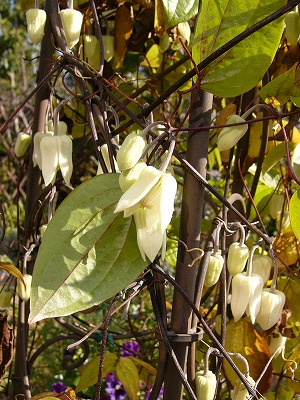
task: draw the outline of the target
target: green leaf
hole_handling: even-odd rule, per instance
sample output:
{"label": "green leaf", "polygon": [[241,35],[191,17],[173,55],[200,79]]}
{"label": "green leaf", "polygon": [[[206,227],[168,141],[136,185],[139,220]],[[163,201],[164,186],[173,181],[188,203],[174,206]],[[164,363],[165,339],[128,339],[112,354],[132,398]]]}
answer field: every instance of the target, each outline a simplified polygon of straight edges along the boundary
{"label": "green leaf", "polygon": [[[75,389],[76,393],[80,392],[97,383],[98,379],[99,368],[100,362],[100,356],[97,356],[88,363],[82,367],[79,381]],[[102,373],[103,377],[110,373],[115,371],[115,366],[118,358],[116,353],[105,353],[104,364]]]}
{"label": "green leaf", "polygon": [[294,84],[295,79],[295,75],[297,64],[293,64],[295,65],[287,71],[277,77],[271,81],[261,89],[260,94],[262,98],[266,103],[271,105],[276,108],[277,108],[285,104],[290,98]]}
{"label": "green leaf", "polygon": [[138,369],[135,364],[130,357],[124,357],[119,360],[116,368],[116,372],[119,380],[121,381],[130,400],[139,400],[139,390],[140,390]]}
{"label": "green leaf", "polygon": [[137,366],[141,366],[146,369],[149,374],[155,376],[157,372],[156,368],[155,368],[149,364],[142,360],[138,358],[133,356],[129,356],[128,358],[130,358]]}
{"label": "green leaf", "polygon": [[162,0],[166,16],[167,22],[167,27],[178,25],[179,23],[187,21],[193,17],[198,13],[199,0]]}
{"label": "green leaf", "polygon": [[32,308],[29,319],[31,323],[46,318],[67,315],[90,307],[101,302],[114,295],[133,281],[143,270],[147,265],[141,258],[136,241],[136,230],[131,218],[124,219],[122,213],[114,214],[116,204],[122,194],[118,183],[118,174],[103,174],[95,177],[83,183],[72,192],[62,203],[57,210],[44,235],[35,266],[33,275],[31,304]]}
{"label": "green leaf", "polygon": [[[285,156],[286,156],[286,148],[285,143],[280,143],[280,144],[274,147],[266,156],[263,163],[262,168],[262,172],[263,174],[267,172],[275,165],[280,162],[281,159]],[[288,145],[290,151],[292,151],[294,147],[293,143],[289,142]]]}
{"label": "green leaf", "polygon": [[[202,88],[205,90],[221,97],[233,97],[241,94],[253,88],[261,79],[269,67],[274,57],[280,41],[284,26],[282,18],[269,24],[245,39],[208,66],[203,71]],[[197,64],[204,60],[212,53],[237,35],[272,13],[286,4],[286,0],[253,0],[249,1],[231,0],[203,0],[202,7],[196,26],[193,50],[193,57]]]}
{"label": "green leaf", "polygon": [[298,191],[294,193],[290,201],[289,210],[290,217],[292,229],[294,233],[298,240],[300,240],[300,222],[299,218],[300,212],[300,188]]}

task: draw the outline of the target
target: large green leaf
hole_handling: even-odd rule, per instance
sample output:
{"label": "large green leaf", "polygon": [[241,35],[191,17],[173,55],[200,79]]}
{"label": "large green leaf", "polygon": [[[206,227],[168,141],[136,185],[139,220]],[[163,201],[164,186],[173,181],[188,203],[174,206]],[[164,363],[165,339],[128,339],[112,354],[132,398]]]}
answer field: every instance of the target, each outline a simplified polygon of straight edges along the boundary
{"label": "large green leaf", "polygon": [[199,0],[162,0],[166,16],[167,22],[167,26],[169,27],[177,25],[182,22],[187,21],[193,17],[198,13]]}
{"label": "large green leaf", "polygon": [[124,219],[122,213],[114,214],[114,210],[121,195],[117,174],[107,174],[97,176],[83,183],[70,194],[62,203],[57,210],[46,231],[37,258],[33,274],[31,302],[32,308],[29,319],[31,323],[46,318],[67,315],[85,309],[101,302],[114,295],[133,281],[142,271],[146,266],[140,255],[136,241],[136,230],[131,218]]}
{"label": "large green leaf", "polygon": [[[271,63],[278,47],[283,30],[283,20],[282,18],[271,23],[253,34],[241,42],[204,69],[202,84],[203,89],[216,95],[224,97],[233,97],[241,94],[251,89],[261,80]],[[193,50],[193,57],[197,64],[205,59],[212,53],[230,40],[268,15],[285,5],[286,0],[252,0],[248,1],[234,0],[203,0],[202,6],[196,26]]]}

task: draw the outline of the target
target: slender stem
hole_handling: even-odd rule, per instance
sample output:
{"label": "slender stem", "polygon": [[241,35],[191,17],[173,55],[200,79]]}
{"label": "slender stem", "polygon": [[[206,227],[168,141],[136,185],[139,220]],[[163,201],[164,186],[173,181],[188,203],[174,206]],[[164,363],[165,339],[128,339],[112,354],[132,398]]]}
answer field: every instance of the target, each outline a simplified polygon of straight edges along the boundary
{"label": "slender stem", "polygon": [[251,249],[249,253],[248,263],[247,268],[247,273],[246,271],[247,276],[251,276],[252,275],[252,271],[253,257],[255,250],[259,247],[258,245],[254,245]]}
{"label": "slender stem", "polygon": [[54,135],[58,136],[56,135],[60,134],[58,133],[59,117],[59,113],[62,107],[68,103],[72,100],[69,96],[68,98],[67,98],[59,103],[54,112],[53,120],[54,130]]}

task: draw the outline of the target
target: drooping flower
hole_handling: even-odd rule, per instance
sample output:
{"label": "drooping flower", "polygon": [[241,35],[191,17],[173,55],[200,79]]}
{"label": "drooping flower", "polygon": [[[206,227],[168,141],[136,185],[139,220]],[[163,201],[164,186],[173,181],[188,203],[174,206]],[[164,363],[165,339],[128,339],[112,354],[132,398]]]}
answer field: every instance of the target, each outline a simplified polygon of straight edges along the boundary
{"label": "drooping flower", "polygon": [[[224,127],[221,131],[218,138],[218,142],[217,144],[219,151],[223,151],[231,149],[244,135],[247,132],[248,128],[248,124],[242,124],[244,125],[240,125],[228,127]],[[237,115],[232,115],[228,117],[227,124],[234,124],[241,123],[245,122],[245,119]]]}
{"label": "drooping flower", "polygon": [[146,146],[146,142],[143,137],[135,133],[130,133],[125,139],[118,151],[117,156],[117,162],[120,170],[127,170],[135,166],[141,157],[143,153]]}
{"label": "drooping flower", "polygon": [[34,145],[32,158],[33,164],[33,166],[38,166],[40,170],[41,168],[42,170],[42,159],[41,150],[40,146],[41,140],[47,136],[53,136],[54,134],[54,132],[52,131],[48,131],[44,132],[40,131],[35,133],[33,140]]}
{"label": "drooping flower", "polygon": [[41,167],[42,173],[44,180],[46,186],[54,182],[56,175],[58,169],[60,169],[63,177],[66,183],[69,184],[73,169],[72,156],[72,141],[70,137],[66,135],[56,135],[54,136],[46,136],[42,138],[40,142],[41,160]]}
{"label": "drooping flower", "polygon": [[196,388],[197,399],[200,400],[213,400],[215,394],[217,382],[216,380],[216,376],[212,371],[208,371],[206,375],[205,376],[202,372],[198,372],[197,371],[195,380]]}
{"label": "drooping flower", "polygon": [[224,259],[222,256],[220,251],[218,251],[211,255],[209,261],[207,270],[205,278],[204,285],[207,287],[211,287],[216,284],[219,279],[221,273],[224,265]]}
{"label": "drooping flower", "polygon": [[41,9],[33,8],[34,9],[30,9],[26,12],[27,28],[28,35],[33,44],[37,45],[42,39],[44,35],[44,29],[46,21],[47,15],[45,11]]}
{"label": "drooping flower", "polygon": [[124,211],[124,217],[128,217],[134,215],[137,233],[137,242],[142,256],[144,260],[148,257],[150,261],[153,261],[160,249],[165,246],[166,235],[165,231],[170,222],[174,209],[174,202],[177,186],[176,180],[171,174],[162,172],[151,166],[147,166],[141,172],[138,179],[121,197],[115,210],[115,213]]}
{"label": "drooping flower", "polygon": [[227,266],[229,273],[233,276],[239,273],[243,272],[245,266],[249,256],[249,251],[248,247],[244,244],[241,245],[241,244],[237,242],[233,242],[229,247],[228,252],[227,262]]}
{"label": "drooping flower", "polygon": [[284,293],[278,290],[269,288],[265,288],[262,292],[261,299],[261,307],[256,319],[256,322],[260,325],[263,330],[267,330],[274,326],[278,321],[281,315],[283,307],[285,303],[285,297]]}
{"label": "drooping flower", "polygon": [[232,283],[232,287],[231,308],[233,316],[235,321],[239,320],[246,311],[248,316],[250,317],[253,324],[260,309],[261,294],[262,292],[264,282],[262,277],[256,274],[248,275],[245,273],[239,273],[233,276]]}
{"label": "drooping flower", "polygon": [[24,156],[27,151],[31,143],[32,139],[31,135],[23,132],[20,132],[17,137],[14,150],[15,150],[15,153],[18,158]]}

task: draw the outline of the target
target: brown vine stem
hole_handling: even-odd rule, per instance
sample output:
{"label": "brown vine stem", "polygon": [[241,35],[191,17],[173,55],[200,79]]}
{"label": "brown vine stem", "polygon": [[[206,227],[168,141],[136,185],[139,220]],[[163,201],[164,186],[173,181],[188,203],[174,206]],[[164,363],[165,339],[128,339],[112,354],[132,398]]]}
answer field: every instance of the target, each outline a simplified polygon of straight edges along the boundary
{"label": "brown vine stem", "polygon": [[156,264],[152,264],[151,267],[153,270],[158,272],[168,281],[172,284],[189,305],[194,312],[197,316],[204,330],[210,337],[214,343],[216,348],[219,350],[222,355],[228,362],[247,389],[252,396],[257,399],[257,394],[246,378],[235,364],[231,358],[228,353],[218,340],[211,330],[201,314],[198,309],[194,304],[189,297],[181,287],[176,281],[176,280],[164,271],[161,267]]}

